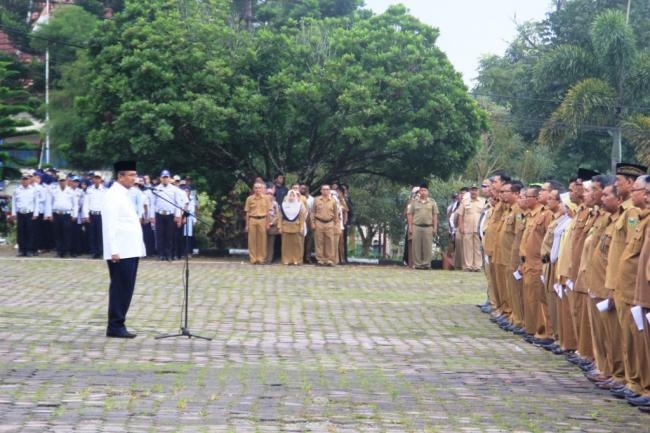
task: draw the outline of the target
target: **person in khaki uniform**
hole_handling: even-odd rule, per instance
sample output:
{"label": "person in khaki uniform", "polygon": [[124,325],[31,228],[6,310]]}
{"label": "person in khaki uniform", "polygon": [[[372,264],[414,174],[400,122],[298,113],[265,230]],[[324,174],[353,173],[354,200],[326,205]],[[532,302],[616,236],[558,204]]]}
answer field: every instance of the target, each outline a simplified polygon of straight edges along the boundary
{"label": "person in khaki uniform", "polygon": [[[636,273],[638,266],[638,258],[641,246],[639,239],[635,239],[637,232],[637,227],[640,223],[640,217],[645,207],[645,198],[646,176],[642,175],[635,180],[627,194],[631,206],[622,213],[612,239],[612,247],[608,258],[614,260],[618,257],[617,262],[609,262],[608,272],[610,272],[609,266],[613,266],[611,274],[614,275],[614,296],[617,314],[621,329],[622,354],[625,370],[626,388],[619,393],[614,391],[615,396],[638,397],[642,391],[640,383],[640,366],[636,361],[636,353],[641,350],[642,340],[636,327],[630,309],[633,305],[636,285]],[[645,171],[645,167],[634,166],[634,170]],[[623,199],[625,195],[619,187],[619,196]],[[621,245],[623,240],[622,249],[617,256],[616,251]],[[624,171],[626,174],[631,167],[625,167]],[[621,174],[617,174],[617,182],[621,183],[618,178]],[[620,167],[617,173],[621,173]],[[621,226],[625,226],[624,230]]]}
{"label": "person in khaki uniform", "polygon": [[336,266],[336,254],[335,231],[340,223],[339,218],[339,210],[335,199],[330,196],[330,185],[321,185],[321,195],[315,198],[312,210],[310,214],[310,225],[315,233],[315,245],[317,265]]}
{"label": "person in khaki uniform", "polygon": [[[603,301],[607,295],[604,289],[604,283],[606,263],[606,254],[599,254],[597,249],[606,228],[610,221],[610,214],[602,204],[603,192],[606,187],[613,184],[614,178],[610,176],[600,175],[593,178],[592,184],[585,187],[585,204],[592,208],[592,213],[589,221],[585,227],[586,235],[580,265],[574,286],[574,290],[579,294],[586,293],[586,310],[588,325],[585,337],[579,340],[578,355],[586,357],[589,350],[593,350],[593,362],[595,366],[592,372],[587,374],[587,378],[595,382],[602,382],[610,379],[613,371],[611,359],[608,355],[605,327],[601,314],[596,307],[597,303]],[[583,346],[587,341],[591,341],[591,347],[586,350]],[[614,207],[619,204],[614,203]]]}
{"label": "person in khaki uniform", "polygon": [[302,202],[300,194],[292,188],[285,197],[280,208],[280,216],[278,219],[278,228],[282,238],[282,247],[281,249],[282,263],[286,265],[298,265],[302,264],[304,243],[305,223],[307,212],[306,206]]}
{"label": "person in khaki uniform", "polygon": [[433,243],[433,236],[438,230],[438,206],[435,201],[429,197],[429,189],[427,185],[422,184],[418,196],[412,203],[407,215],[408,225],[408,231],[413,234],[413,269],[427,269],[431,268],[431,259],[433,255],[432,247]]}
{"label": "person in khaki uniform", "polygon": [[[630,241],[638,220],[640,209],[634,205],[631,194],[637,177],[643,175],[647,172],[647,167],[625,163],[618,163],[616,170],[616,179],[615,183],[618,195],[621,200],[620,215],[616,222],[612,232],[611,243],[608,255],[608,265],[606,271],[605,288],[613,293],[616,314],[619,322],[618,337],[621,347],[619,356],[622,358],[625,376],[624,381],[625,388],[614,389],[610,391],[618,397],[638,396],[641,391],[633,358],[627,355],[637,349],[633,347],[634,342],[631,338],[630,330],[634,325],[630,310],[630,305],[633,299],[628,288],[630,284],[625,278],[621,271],[620,260],[625,247]],[[623,281],[626,287],[619,285]]]}
{"label": "person in khaki uniform", "polygon": [[570,186],[570,200],[578,206],[569,236],[571,248],[570,266],[567,275],[562,276],[571,289],[567,294],[571,310],[571,321],[577,341],[575,354],[585,360],[593,361],[594,356],[591,335],[589,328],[588,309],[589,297],[586,288],[577,286],[577,280],[588,230],[593,224],[595,220],[592,215],[594,205],[592,196],[590,204],[585,201],[585,189],[591,187],[591,179],[600,173],[581,168],[574,184]]}
{"label": "person in khaki uniform", "polygon": [[[598,387],[604,389],[620,388],[625,382],[625,372],[622,358],[621,335],[620,325],[617,316],[612,291],[606,288],[606,284],[608,265],[609,254],[611,250],[612,238],[617,222],[620,218],[621,210],[621,204],[616,185],[609,185],[603,189],[602,203],[603,207],[609,214],[608,222],[602,234],[594,251],[589,272],[589,281],[590,292],[594,297],[594,302],[598,303],[605,300],[609,300],[608,310],[596,312],[603,325],[602,344],[608,364],[603,368],[597,367],[605,373],[612,377],[608,380],[598,383]],[[593,334],[592,338],[596,341],[597,337]]]}
{"label": "person in khaki uniform", "polygon": [[485,205],[485,200],[478,196],[478,186],[472,185],[469,189],[469,198],[461,202],[457,211],[458,217],[458,236],[462,236],[463,254],[463,270],[476,272],[480,271],[482,263],[480,239],[478,233],[478,224],[481,213]]}
{"label": "person in khaki uniform", "polygon": [[[640,222],[637,226],[634,241],[641,245],[636,275],[634,300],[633,305],[642,307],[642,316],[645,317],[650,311],[650,179],[646,178],[646,186],[645,190],[646,198],[646,208],[640,215]],[[639,333],[641,337],[641,343],[640,348],[636,354],[636,362],[640,367],[639,371],[640,377],[641,397],[634,400],[628,399],[629,403],[639,407],[643,412],[650,412],[650,326],[646,321],[643,331]]]}
{"label": "person in khaki uniform", "polygon": [[[512,327],[510,330],[517,334],[522,335],[526,334],[525,327],[525,319],[523,293],[523,278],[520,267],[521,265],[520,248],[526,224],[526,220],[528,213],[528,200],[526,196],[528,190],[521,185],[513,182],[513,191],[520,188],[515,216],[515,233],[510,252],[510,263],[508,268],[511,273],[511,277],[508,281],[508,289],[511,297],[512,305],[512,312],[511,319]],[[519,277],[515,279],[515,272]]]}
{"label": "person in khaki uniform", "polygon": [[[554,284],[557,284],[556,272],[559,256],[556,252],[555,256],[552,250],[559,250],[562,235],[570,218],[566,214],[566,210],[561,201],[559,186],[550,186],[551,189],[546,198],[546,207],[551,213],[551,219],[548,225],[540,247],[541,260],[543,264],[542,271],[545,296],[545,301],[542,305],[542,311],[544,326],[546,330],[547,336],[558,342],[560,333],[559,318],[559,296],[554,289]],[[554,349],[558,346],[552,342],[549,349]],[[546,182],[545,186],[551,184]]]}
{"label": "person in khaki uniform", "polygon": [[511,294],[512,286],[509,281],[514,278],[512,274],[515,270],[510,270],[511,254],[511,250],[515,235],[516,229],[516,215],[519,210],[517,204],[518,196],[520,185],[516,185],[511,181],[507,181],[503,183],[500,192],[500,197],[503,208],[502,219],[497,231],[496,246],[496,254],[494,255],[493,264],[496,270],[496,283],[499,288],[499,297],[501,302],[500,309],[504,317],[498,324],[505,329],[511,329],[512,325],[512,298]]}
{"label": "person in khaki uniform", "polygon": [[546,297],[542,275],[541,245],[549,225],[553,218],[552,212],[546,207],[548,196],[552,190],[550,185],[547,181],[539,191],[537,198],[538,204],[532,208],[530,222],[523,236],[521,249],[522,255],[522,268],[524,279],[524,290],[526,329],[532,336],[530,342],[546,344],[552,343],[550,331],[546,326],[548,322],[545,315],[547,310]]}
{"label": "person in khaki uniform", "polygon": [[419,195],[411,204],[410,211],[407,216],[409,233],[413,233],[413,243],[414,269],[428,269],[431,267],[433,234],[437,232],[438,218],[439,212],[436,202],[428,197],[428,186],[424,184],[420,186]]}
{"label": "person in khaki uniform", "polygon": [[249,259],[252,264],[264,264],[266,259],[267,251],[267,231],[270,222],[269,215],[271,207],[271,203],[265,194],[265,189],[264,184],[260,182],[256,182],[253,187],[254,195],[247,197],[244,208],[245,216],[245,224],[244,231],[248,233],[248,239]]}
{"label": "person in khaki uniform", "polygon": [[484,264],[488,281],[488,296],[492,309],[492,320],[498,320],[502,314],[501,307],[500,290],[497,286],[496,273],[496,268],[494,264],[495,254],[497,253],[496,248],[497,235],[504,209],[499,197],[501,188],[504,182],[510,181],[510,177],[502,171],[490,177],[490,192],[492,200],[492,206],[488,214],[483,243],[484,251]]}

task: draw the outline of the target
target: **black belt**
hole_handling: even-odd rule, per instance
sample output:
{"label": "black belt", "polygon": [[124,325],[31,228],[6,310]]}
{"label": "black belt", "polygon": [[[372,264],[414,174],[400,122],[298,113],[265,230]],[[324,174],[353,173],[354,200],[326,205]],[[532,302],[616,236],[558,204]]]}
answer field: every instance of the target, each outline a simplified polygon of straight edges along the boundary
{"label": "black belt", "polygon": [[72,213],[68,211],[53,211],[54,214],[61,215],[69,215]]}
{"label": "black belt", "polygon": [[159,212],[155,212],[158,214],[168,216],[166,215],[171,215],[174,213],[171,211],[157,211]]}
{"label": "black belt", "polygon": [[264,219],[267,217],[265,216],[250,216],[250,218],[259,219]]}
{"label": "black belt", "polygon": [[101,215],[101,211],[89,211],[89,214],[92,215]]}
{"label": "black belt", "polygon": [[25,210],[21,210],[17,213],[22,214],[32,214],[33,212],[34,211]]}
{"label": "black belt", "polygon": [[323,223],[329,223],[333,221],[333,219],[325,220],[318,217],[315,217],[315,219]]}
{"label": "black belt", "polygon": [[432,227],[432,224],[415,224],[416,226],[421,227]]}

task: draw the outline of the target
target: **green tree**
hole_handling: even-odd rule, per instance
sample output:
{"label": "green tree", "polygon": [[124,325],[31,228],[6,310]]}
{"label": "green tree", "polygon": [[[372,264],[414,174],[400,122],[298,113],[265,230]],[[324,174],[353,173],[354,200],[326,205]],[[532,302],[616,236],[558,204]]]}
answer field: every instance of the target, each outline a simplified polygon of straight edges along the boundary
{"label": "green tree", "polygon": [[[20,65],[3,56],[0,59],[0,170],[1,168],[0,179],[7,177],[19,177],[18,168],[23,165],[35,162],[22,160],[15,157],[13,152],[23,150],[33,150],[33,146],[29,143],[20,140],[20,137],[29,133],[19,131],[19,127],[31,126],[31,121],[19,120],[14,116],[20,113],[33,111],[33,105],[29,93],[23,89],[20,80]],[[6,141],[11,138],[11,143]]]}
{"label": "green tree", "polygon": [[362,173],[400,181],[425,178],[434,173],[444,177],[464,168],[468,158],[477,150],[480,134],[485,128],[485,117],[442,52],[434,45],[438,32],[408,15],[403,7],[393,7],[380,16],[354,15],[323,20],[305,19],[300,24],[282,27],[263,26],[250,31],[230,22],[230,2],[218,0],[195,3],[160,0],[128,4],[124,13],[103,24],[90,45],[89,93],[75,101],[88,129],[87,143],[75,148],[70,160],[105,163],[118,156],[136,157],[150,167],[168,166],[180,171],[194,170],[209,179],[212,186],[226,192],[237,179],[248,181],[258,174],[268,177],[276,171],[290,172],[311,186],[339,177]]}
{"label": "green tree", "polygon": [[583,61],[590,64],[589,57],[593,57],[596,61],[589,72],[597,72],[581,79],[578,74],[558,108],[553,112],[540,133],[540,142],[547,144],[554,144],[578,135],[587,124],[602,129],[611,134],[613,140],[612,155],[612,162],[622,161],[621,147],[622,133],[621,122],[632,114],[639,95],[648,95],[650,84],[638,78],[640,74],[646,76],[645,68],[650,64],[650,53],[642,53],[638,52],[632,27],[627,24],[624,13],[616,10],[609,10],[598,15],[594,21],[591,30],[591,40],[593,48],[591,55],[580,53],[576,55],[576,50],[567,50],[556,57],[559,62]]}

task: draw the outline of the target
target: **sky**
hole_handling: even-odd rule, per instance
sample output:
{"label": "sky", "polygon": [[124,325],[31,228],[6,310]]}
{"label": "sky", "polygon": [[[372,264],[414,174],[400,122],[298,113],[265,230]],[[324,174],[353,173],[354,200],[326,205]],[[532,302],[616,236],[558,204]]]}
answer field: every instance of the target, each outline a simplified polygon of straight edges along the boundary
{"label": "sky", "polygon": [[461,73],[465,82],[471,89],[474,85],[480,58],[487,54],[502,55],[511,41],[516,37],[516,23],[544,20],[546,12],[553,10],[554,2],[550,0],[364,0],[366,7],[377,13],[382,13],[389,5],[401,3],[409,9],[410,13],[423,22],[439,29],[440,33],[437,44],[446,54],[455,69]]}

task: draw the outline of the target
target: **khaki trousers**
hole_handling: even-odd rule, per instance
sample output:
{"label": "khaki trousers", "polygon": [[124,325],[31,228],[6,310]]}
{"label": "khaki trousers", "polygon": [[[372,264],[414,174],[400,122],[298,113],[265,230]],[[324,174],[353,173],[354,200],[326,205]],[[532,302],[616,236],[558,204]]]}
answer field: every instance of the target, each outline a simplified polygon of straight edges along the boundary
{"label": "khaki trousers", "polygon": [[266,219],[261,219],[249,218],[248,241],[248,246],[250,262],[254,264],[257,263],[264,263],[267,255],[267,230],[266,226],[267,222]]}
{"label": "khaki trousers", "polygon": [[611,365],[611,374],[614,379],[621,383],[625,383],[625,370],[622,352],[621,335],[620,323],[617,316],[617,307],[615,307],[610,310],[599,314],[603,321],[604,329],[605,332],[604,337],[605,348],[608,359]]}
{"label": "khaki trousers", "polygon": [[489,261],[489,259],[485,262],[484,267],[487,280],[488,290],[488,299],[493,309],[497,309],[497,305],[500,305],[500,301],[496,287],[495,274],[495,264]]}
{"label": "khaki trousers", "polygon": [[542,311],[546,306],[546,296],[544,286],[541,280],[541,274],[538,270],[526,269],[524,271],[524,318],[527,332],[539,338],[546,338],[550,336],[546,328],[544,317]]}
{"label": "khaki trousers", "polygon": [[333,222],[324,223],[317,220],[315,222],[315,230],[314,237],[317,263],[322,264],[336,264],[336,251],[335,236],[334,232],[335,228]]}
{"label": "khaki trousers", "polygon": [[481,243],[477,233],[462,234],[463,256],[463,270],[480,270],[482,262],[481,251]]}
{"label": "khaki trousers", "polygon": [[575,315],[574,323],[576,330],[578,342],[577,351],[583,357],[591,360],[595,359],[594,344],[590,328],[589,306],[590,300],[588,293],[577,292],[573,292],[574,297]]}
{"label": "khaki trousers", "polygon": [[507,286],[510,300],[512,304],[511,306],[512,310],[511,321],[515,326],[521,327],[525,327],[524,318],[523,293],[523,279],[517,280],[514,277],[508,270],[509,275],[506,275]]}
{"label": "khaki trousers", "polygon": [[[650,327],[648,323],[646,323],[642,332],[643,340],[643,344],[641,348],[637,353],[637,361],[641,367],[640,372],[642,394],[646,396],[650,396]],[[644,307],[643,312],[644,317],[650,310],[650,309]]]}
{"label": "khaki trousers", "polygon": [[302,263],[303,260],[304,238],[301,233],[297,232],[295,233],[282,233],[281,238],[282,242],[281,249],[282,263],[286,265],[291,264],[297,265]]}
{"label": "khaki trousers", "polygon": [[542,310],[544,325],[548,336],[556,340],[559,338],[559,325],[558,302],[558,296],[553,287],[553,283],[555,278],[555,264],[548,263],[543,265],[543,269],[545,293],[545,300],[542,306]]}
{"label": "khaki trousers", "polygon": [[433,232],[432,227],[420,227],[416,225],[413,225],[413,263],[414,267],[431,267],[432,253]]}
{"label": "khaki trousers", "polygon": [[568,297],[573,296],[572,290],[565,290],[563,297],[561,299],[557,299],[559,328],[559,340],[562,348],[566,350],[577,350],[577,336],[576,338],[571,311],[571,303]]}
{"label": "khaki trousers", "polygon": [[633,305],[627,303],[617,298],[616,303],[616,309],[621,331],[621,350],[625,374],[626,386],[633,391],[639,394],[642,393],[640,373],[640,366],[637,361],[638,359],[636,354],[641,350],[643,342],[642,334],[637,328],[633,319],[630,309]]}
{"label": "khaki trousers", "polygon": [[495,264],[496,288],[500,302],[501,303],[497,307],[501,312],[509,317],[512,313],[512,305],[507,286],[507,275],[506,275],[508,267],[500,264]]}
{"label": "khaki trousers", "polygon": [[593,343],[593,347],[594,359],[597,367],[605,376],[613,376],[613,367],[611,358],[608,355],[608,348],[607,346],[605,325],[601,314],[595,305],[604,299],[598,298],[589,298],[587,311],[588,311],[591,339]]}

